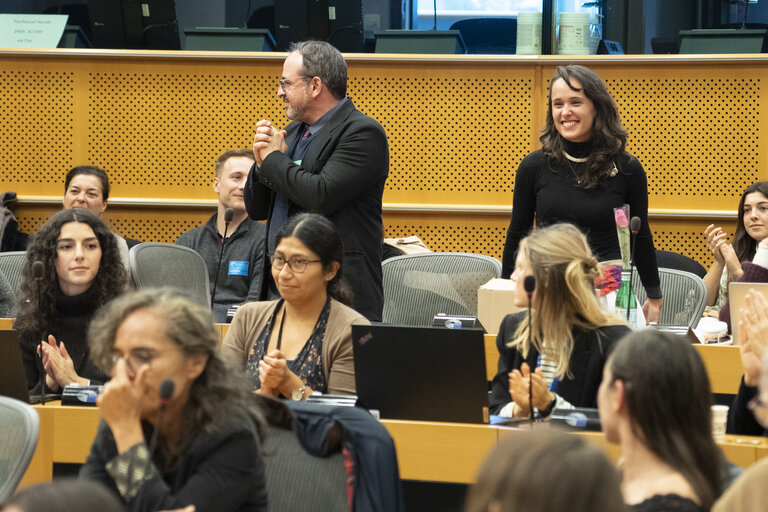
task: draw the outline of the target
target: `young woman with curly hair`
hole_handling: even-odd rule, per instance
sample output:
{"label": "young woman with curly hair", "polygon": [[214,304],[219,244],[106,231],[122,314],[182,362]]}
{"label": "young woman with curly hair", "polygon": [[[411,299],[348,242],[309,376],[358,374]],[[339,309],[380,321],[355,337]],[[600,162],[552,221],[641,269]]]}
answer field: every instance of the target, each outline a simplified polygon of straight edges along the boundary
{"label": "young woman with curly hair", "polygon": [[[13,328],[18,329],[29,389],[38,388],[44,374],[47,387],[55,392],[72,383],[86,384],[90,381],[103,382],[108,377],[90,360],[86,337],[87,328],[97,308],[118,295],[125,289],[127,276],[113,234],[97,216],[84,209],[60,210],[43,224],[27,246],[27,260],[23,272],[24,278],[20,293],[19,313]],[[33,264],[38,261],[42,263],[43,275],[39,282],[33,278]]]}

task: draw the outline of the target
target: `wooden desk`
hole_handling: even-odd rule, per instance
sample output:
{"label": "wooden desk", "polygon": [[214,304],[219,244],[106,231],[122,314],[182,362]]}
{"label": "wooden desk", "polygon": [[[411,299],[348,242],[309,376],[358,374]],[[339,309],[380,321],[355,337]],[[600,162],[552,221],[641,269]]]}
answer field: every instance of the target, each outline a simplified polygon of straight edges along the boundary
{"label": "wooden desk", "polygon": [[[458,483],[472,483],[482,461],[499,440],[516,433],[518,429],[485,425],[389,420],[381,421],[393,437],[398,454],[400,472],[402,479]],[[98,409],[89,407],[62,407],[57,401],[45,406],[34,405],[41,419],[37,450],[21,485],[26,486],[51,479],[53,462],[80,463],[85,461],[96,433],[99,421]],[[725,440],[719,443],[729,460],[743,468],[768,455],[768,438],[737,436],[726,436]],[[608,444],[603,433],[577,433],[604,448],[609,457],[616,460],[620,454],[617,446]]]}
{"label": "wooden desk", "polygon": [[13,328],[13,322],[16,320],[13,318],[0,318],[0,329],[4,330],[8,330]]}
{"label": "wooden desk", "polygon": [[[726,346],[694,344],[705,365],[713,393],[728,394],[737,394],[743,370],[738,346]],[[486,374],[489,381],[495,377],[498,363],[498,351],[496,347],[496,335],[486,334],[485,338]]]}

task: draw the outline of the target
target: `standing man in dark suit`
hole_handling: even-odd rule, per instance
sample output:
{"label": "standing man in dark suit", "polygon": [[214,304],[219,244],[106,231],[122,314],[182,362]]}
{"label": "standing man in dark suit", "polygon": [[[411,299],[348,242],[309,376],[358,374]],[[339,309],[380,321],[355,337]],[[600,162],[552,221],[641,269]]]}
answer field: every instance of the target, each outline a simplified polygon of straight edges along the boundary
{"label": "standing man in dark suit", "polygon": [[[357,110],[346,95],[347,66],[340,52],[327,42],[307,41],[292,44],[284,65],[277,94],[283,101],[287,116],[292,122],[283,130],[274,127],[270,120],[262,120],[257,123],[253,146],[256,161],[249,174],[245,189],[245,203],[250,217],[257,220],[268,219],[267,249],[270,255],[275,251],[275,236],[289,217],[304,211],[322,214],[331,220],[339,231],[344,243],[344,277],[350,284],[355,296],[354,308],[372,321],[381,321],[383,302],[381,266],[382,234],[382,194],[388,173],[389,157],[385,131],[378,122]],[[271,273],[266,269],[266,281],[271,282]]]}

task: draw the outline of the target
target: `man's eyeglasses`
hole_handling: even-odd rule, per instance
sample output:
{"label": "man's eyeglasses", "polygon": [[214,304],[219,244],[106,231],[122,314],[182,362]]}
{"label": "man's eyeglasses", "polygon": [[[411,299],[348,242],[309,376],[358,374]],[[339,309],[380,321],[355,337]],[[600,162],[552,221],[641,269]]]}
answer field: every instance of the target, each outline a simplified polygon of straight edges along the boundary
{"label": "man's eyeglasses", "polygon": [[281,270],[287,262],[290,269],[295,273],[304,273],[309,263],[321,262],[321,260],[308,260],[301,258],[292,258],[288,261],[281,255],[274,254],[270,256],[272,267],[276,270]]}
{"label": "man's eyeglasses", "polygon": [[[280,79],[279,84],[280,88],[284,93],[287,92],[287,88],[291,86],[295,81],[288,80],[284,79]],[[314,77],[308,76],[303,75],[298,77],[298,79],[303,79],[312,78]]]}

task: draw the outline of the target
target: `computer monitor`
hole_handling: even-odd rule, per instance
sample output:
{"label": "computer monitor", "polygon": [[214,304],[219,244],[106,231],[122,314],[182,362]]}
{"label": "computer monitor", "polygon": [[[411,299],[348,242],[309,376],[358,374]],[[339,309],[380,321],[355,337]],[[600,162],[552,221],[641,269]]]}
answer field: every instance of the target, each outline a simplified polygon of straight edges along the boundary
{"label": "computer monitor", "polygon": [[160,49],[177,50],[181,48],[178,27],[175,0],[88,0],[88,9],[92,32],[92,41],[95,48]]}
{"label": "computer monitor", "polygon": [[363,30],[362,0],[280,0],[275,2],[274,10],[275,24],[275,38],[278,50],[285,51],[291,43],[312,39],[326,41],[330,43],[342,52],[362,52],[364,47]]}

